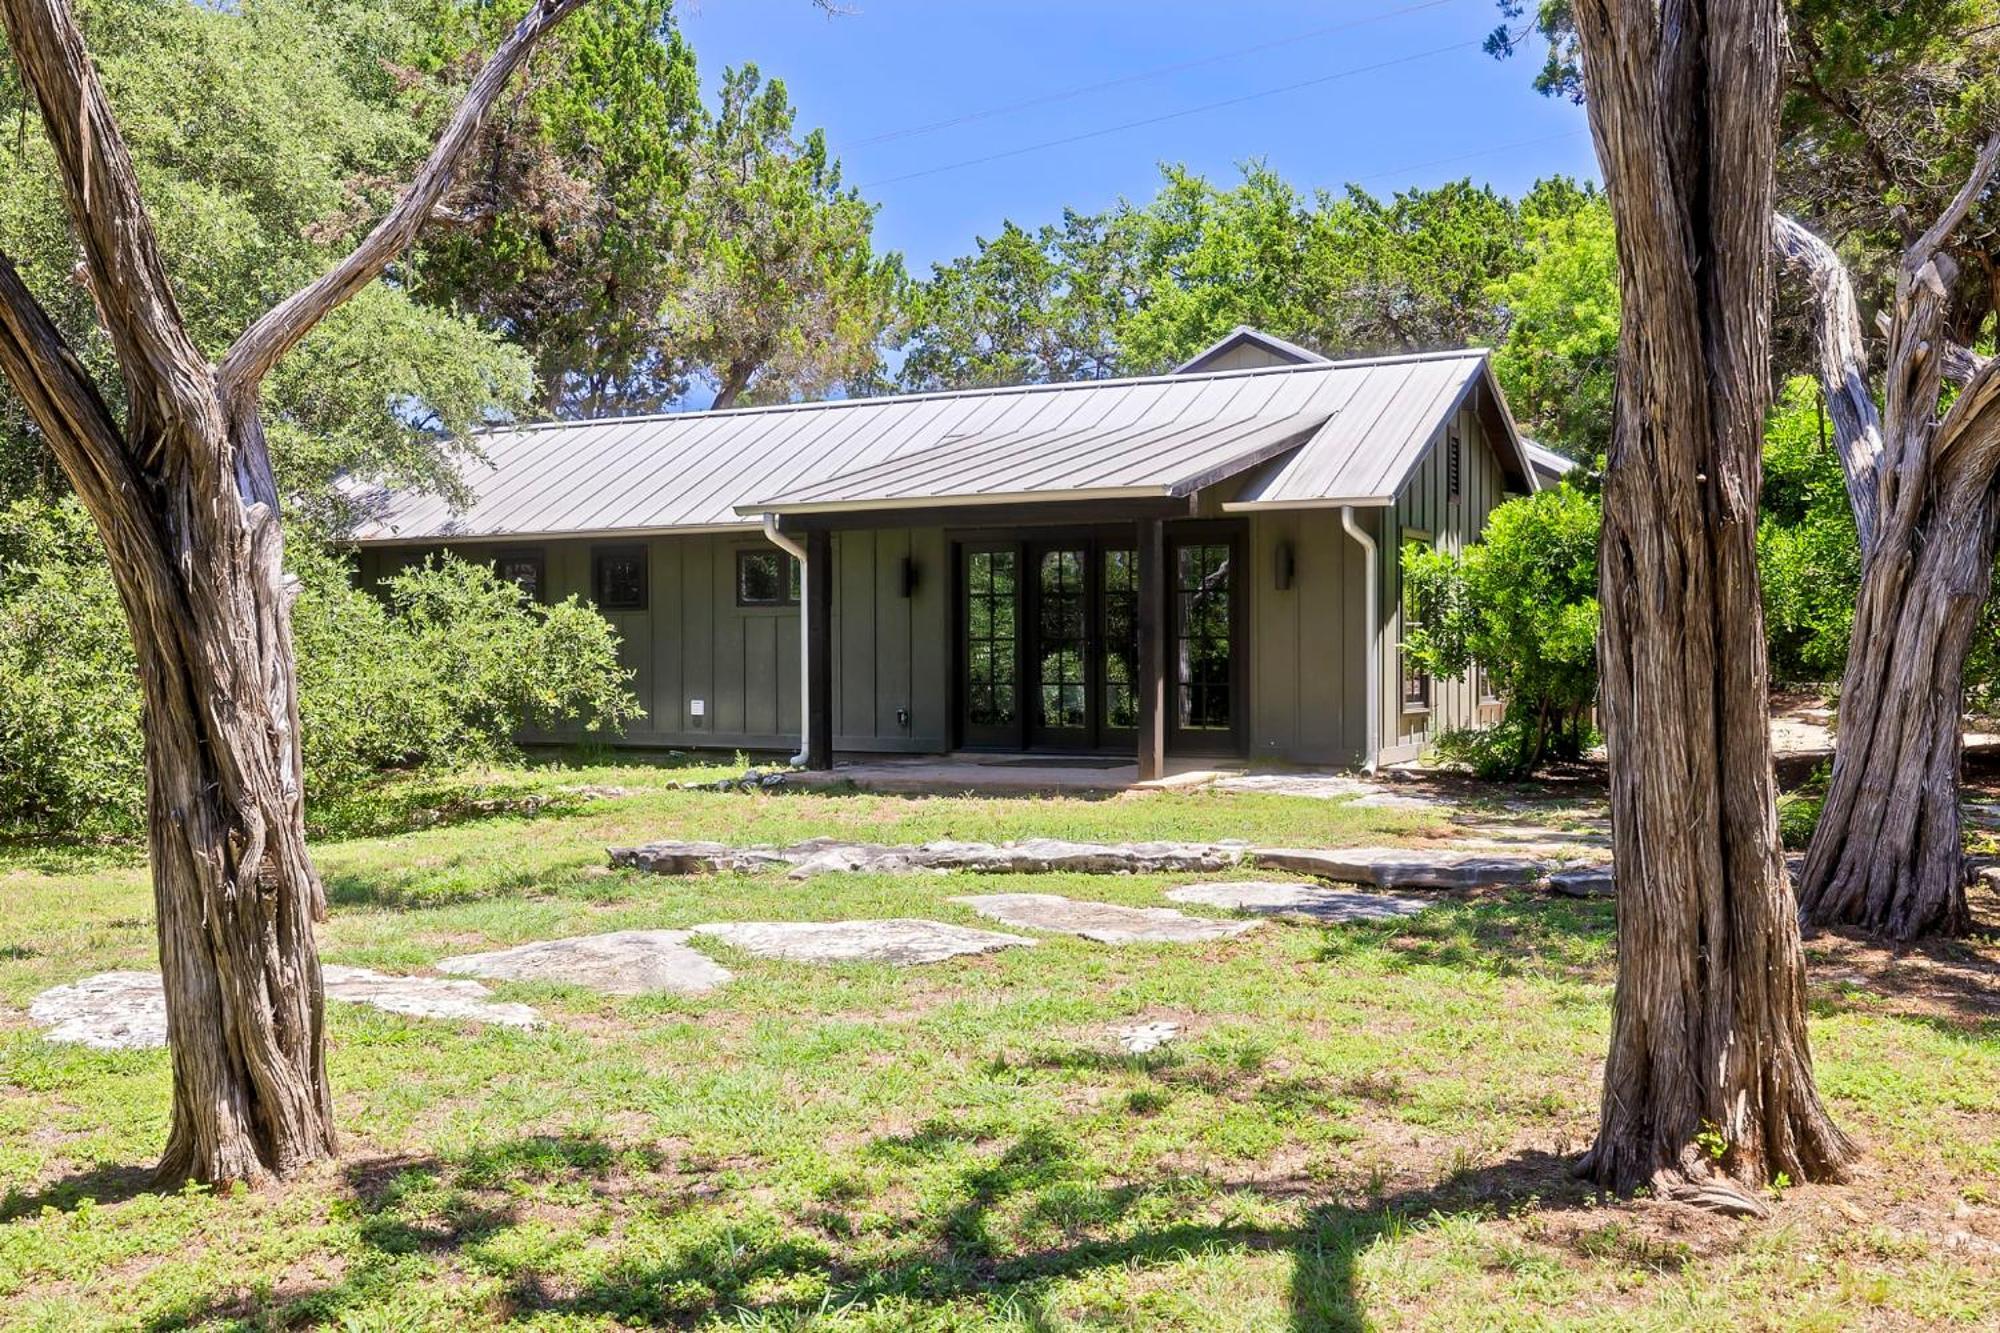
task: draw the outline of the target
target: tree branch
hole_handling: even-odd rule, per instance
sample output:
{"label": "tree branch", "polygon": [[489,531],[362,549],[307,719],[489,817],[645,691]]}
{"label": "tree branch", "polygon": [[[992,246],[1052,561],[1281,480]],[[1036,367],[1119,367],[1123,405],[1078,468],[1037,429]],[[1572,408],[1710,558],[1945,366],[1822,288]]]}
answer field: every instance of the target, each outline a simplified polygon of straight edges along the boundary
{"label": "tree branch", "polygon": [[0,374],[12,385],[82,497],[95,513],[133,479],[121,464],[129,462],[122,434],[98,387],[68,345],[61,332],[21,278],[11,258],[0,251]]}
{"label": "tree branch", "polygon": [[1773,242],[1780,259],[1810,282],[1817,297],[1820,382],[1835,426],[1835,437],[1864,560],[1873,546],[1878,519],[1880,470],[1883,441],[1881,418],[1869,386],[1866,347],[1854,289],[1848,271],[1832,247],[1796,221],[1781,214],[1773,214]]}
{"label": "tree branch", "polygon": [[1966,181],[1942,213],[1911,247],[1904,257],[1902,268],[1906,280],[1917,281],[1961,222],[2000,166],[2000,130],[1996,130],[1983,146]]}
{"label": "tree branch", "polygon": [[131,158],[66,0],[0,0],[0,13],[17,66],[38,107],[59,167],[59,176],[71,223],[84,251],[86,277],[126,382],[130,402],[127,428],[133,441],[152,438],[156,423],[199,412],[206,401],[205,362],[185,330],[139,189]]}
{"label": "tree branch", "polygon": [[253,323],[226,353],[218,372],[218,387],[227,411],[236,418],[253,402],[257,389],[273,365],[329,313],[373,281],[408,247],[446,192],[485,115],[540,37],[585,0],[537,0],[479,73],[415,179],[386,216],[354,250],[321,277],[284,300]]}

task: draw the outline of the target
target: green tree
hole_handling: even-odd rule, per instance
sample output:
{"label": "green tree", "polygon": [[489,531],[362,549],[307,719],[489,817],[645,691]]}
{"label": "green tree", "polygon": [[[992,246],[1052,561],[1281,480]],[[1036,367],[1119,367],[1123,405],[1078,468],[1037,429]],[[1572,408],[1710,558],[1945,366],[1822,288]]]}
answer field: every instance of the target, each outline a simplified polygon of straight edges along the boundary
{"label": "green tree", "polygon": [[782,81],[768,80],[752,65],[725,72],[718,110],[697,139],[683,271],[664,311],[663,345],[684,364],[699,369],[716,387],[714,406],[724,409],[746,396],[761,401],[781,401],[854,381],[872,383],[879,375],[879,341],[897,311],[905,276],[899,255],[876,256],[872,246],[873,206],[842,184],[839,164],[829,154],[822,131],[795,137],[796,116]]}
{"label": "green tree", "polygon": [[1847,656],[1860,578],[1860,551],[1841,466],[1832,440],[1818,383],[1801,375],[1784,384],[1765,433],[1763,501],[1759,521],[1759,550],[1773,675],[1779,680],[1822,681],[1837,679]]}
{"label": "green tree", "polygon": [[[260,311],[328,266],[353,240],[428,146],[430,127],[414,114],[396,67],[422,36],[422,5],[264,0],[234,10],[162,0],[89,0],[80,16],[157,222],[168,269],[196,345],[214,359]],[[472,322],[429,309],[399,284],[373,286],[327,318],[265,384],[266,435],[291,513],[319,532],[338,527],[346,515],[334,479],[344,473],[365,473],[393,484],[450,490],[463,431],[524,405],[530,370],[518,351]],[[19,129],[0,148],[0,242],[120,412],[124,387],[86,287],[69,277],[76,261],[50,151],[14,68],[0,68],[0,120]],[[62,485],[16,397],[3,394],[0,411],[0,494],[51,493]]]}
{"label": "green tree", "polygon": [[1529,213],[1530,233],[1522,265],[1490,285],[1487,295],[1498,306],[1505,329],[1492,366],[1524,431],[1542,443],[1584,463],[1601,457],[1608,448],[1619,322],[1616,253],[1609,212],[1599,195],[1590,194],[1577,206],[1562,211]]}
{"label": "green tree", "polygon": [[1498,505],[1489,516],[1481,541],[1460,554],[1414,546],[1405,549],[1404,574],[1426,607],[1422,628],[1411,632],[1405,648],[1423,669],[1441,678],[1460,677],[1478,665],[1507,704],[1504,719],[1496,729],[1447,735],[1440,748],[1471,761],[1483,776],[1520,777],[1534,772],[1550,758],[1575,759],[1587,744],[1590,712],[1597,692],[1596,639],[1598,631],[1597,550],[1600,515],[1597,499],[1566,484]]}
{"label": "green tree", "polygon": [[[674,25],[670,0],[597,0],[552,36],[531,61],[522,93],[500,105],[484,129],[473,160],[413,265],[421,296],[478,321],[526,350],[534,359],[540,410],[552,417],[653,411],[685,392],[690,366],[662,337],[660,311],[674,296],[693,219],[689,191],[703,119],[694,55]],[[436,0],[426,42],[413,59],[430,101],[445,101],[478,67],[469,54],[489,44],[507,20],[503,8]]]}

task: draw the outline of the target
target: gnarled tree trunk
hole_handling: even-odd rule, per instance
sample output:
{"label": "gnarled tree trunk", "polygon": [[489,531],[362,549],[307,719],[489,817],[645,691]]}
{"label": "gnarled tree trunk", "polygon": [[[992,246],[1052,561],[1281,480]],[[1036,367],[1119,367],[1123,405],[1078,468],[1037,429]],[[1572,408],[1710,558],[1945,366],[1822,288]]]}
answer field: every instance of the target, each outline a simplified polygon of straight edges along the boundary
{"label": "gnarled tree trunk", "polygon": [[24,402],[102,535],[138,655],[145,711],[149,841],[174,1077],[173,1118],[161,1176],[221,1182],[288,1175],[336,1150],[324,1054],[322,977],[311,928],[324,905],[305,845],[295,676],[277,491],[258,414],[258,389],[268,369],[328,312],[373,280],[408,243],[441,197],[484,112],[537,39],[581,0],[538,0],[481,73],[417,178],[380,225],[342,263],[259,319],[215,367],[186,333],[124,143],[65,0],[0,0],[8,43],[53,145],[82,265],[125,383],[128,411],[121,424],[6,256],[0,254],[0,370]]}
{"label": "gnarled tree trunk", "polygon": [[[1941,249],[2000,165],[2000,135],[1993,137],[1950,207],[1904,256],[1888,321],[1885,413],[1878,412],[1869,382],[1861,324],[1850,278],[1832,249],[1791,218],[1773,223],[1777,249],[1813,286],[1817,300],[1822,385],[1832,413],[1862,554],[1861,586],[1841,695],[1833,772],[1803,872],[1799,899],[1807,919],[1817,924],[1857,926],[1903,940],[1969,929],[1958,788],[1964,665],[1992,580],[2000,455],[2000,385],[1992,365],[1946,344],[1945,321],[1953,262]],[[1939,413],[1940,395],[1947,378],[1964,384],[1948,412]]]}
{"label": "gnarled tree trunk", "polygon": [[1769,229],[1782,24],[1777,0],[1575,0],[1591,123],[1616,225],[1622,307],[1617,407],[1605,481],[1600,561],[1602,710],[1610,758],[1614,855],[1619,867],[1618,974],[1598,1136],[1578,1169],[1604,1187],[1623,1192],[1643,1187],[1732,1212],[1762,1211],[1752,1192],[1782,1173],[1794,1180],[1837,1178],[1854,1149],[1826,1115],[1815,1087],[1807,1039],[1803,958],[1776,826],[1764,635],[1755,547],[1763,418],[1768,405],[1771,277]]}

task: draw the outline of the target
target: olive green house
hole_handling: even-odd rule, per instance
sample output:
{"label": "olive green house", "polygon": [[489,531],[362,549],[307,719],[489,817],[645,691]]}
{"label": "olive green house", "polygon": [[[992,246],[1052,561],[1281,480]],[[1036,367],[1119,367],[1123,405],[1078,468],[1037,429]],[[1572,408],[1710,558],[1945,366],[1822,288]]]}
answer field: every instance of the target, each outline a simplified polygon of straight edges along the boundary
{"label": "olive green house", "polygon": [[1499,705],[1479,679],[1433,680],[1405,667],[1398,645],[1417,608],[1402,597],[1398,552],[1410,542],[1463,548],[1504,496],[1536,489],[1538,477],[1481,350],[1335,361],[1242,328],[1172,374],[503,428],[482,437],[464,478],[476,499],[459,509],[430,494],[377,492],[353,536],[364,581],[441,550],[488,561],[540,599],[587,598],[616,625],[645,715],[619,739],[634,746],[793,752],[808,765],[829,766],[837,754],[986,752],[1136,756],[1144,776],[1180,755],[1352,766],[1410,757],[1441,731],[1496,719]]}

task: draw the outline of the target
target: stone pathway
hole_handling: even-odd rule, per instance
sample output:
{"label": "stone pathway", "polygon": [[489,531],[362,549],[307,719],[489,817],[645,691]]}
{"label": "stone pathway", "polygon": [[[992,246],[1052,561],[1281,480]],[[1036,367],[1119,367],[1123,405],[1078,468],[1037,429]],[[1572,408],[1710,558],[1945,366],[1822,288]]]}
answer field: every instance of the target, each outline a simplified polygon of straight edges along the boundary
{"label": "stone pathway", "polygon": [[1312,875],[1319,878],[1381,887],[1470,888],[1531,884],[1542,878],[1546,868],[1539,862],[1523,857],[1476,852],[1374,847],[1334,849],[1263,848],[1251,854],[1258,866]]}
{"label": "stone pathway", "polygon": [[662,874],[685,875],[714,872],[756,872],[788,867],[794,879],[830,872],[890,873],[955,872],[994,874],[1086,873],[1104,874],[1213,872],[1235,866],[1247,852],[1247,843],[1192,844],[1165,842],[1102,844],[1039,838],[1001,844],[941,841],[915,846],[889,846],[816,839],[786,847],[733,848],[719,843],[666,840],[608,851],[612,865]]}
{"label": "stone pathway", "polygon": [[442,972],[501,980],[554,982],[582,986],[611,996],[663,992],[690,996],[710,993],[733,979],[733,973],[687,944],[691,931],[631,930],[520,945],[512,948],[445,959],[436,966]]}
{"label": "stone pathway", "polygon": [[1314,884],[1251,881],[1186,885],[1167,890],[1165,896],[1172,901],[1320,923],[1342,923],[1391,919],[1414,915],[1427,909],[1432,904],[1412,898],[1330,889]]}
{"label": "stone pathway", "polygon": [[[158,1049],[167,1045],[166,1006],[161,978],[157,973],[123,971],[98,974],[44,992],[31,1003],[30,1019],[48,1029],[46,1040],[108,1050]],[[322,968],[328,1000],[368,1004],[383,1011],[415,1017],[470,1020],[524,1028],[539,1024],[539,1015],[528,1005],[491,1000],[491,992],[478,982],[389,976],[361,968],[327,965]]]}
{"label": "stone pathway", "polygon": [[960,955],[987,953],[1010,947],[1035,945],[1033,938],[921,919],[885,919],[841,922],[752,922],[712,923],[694,926],[691,933],[714,937],[757,957],[808,963],[883,962],[904,967],[939,962]]}
{"label": "stone pathway", "polygon": [[1339,773],[1264,773],[1224,776],[1209,784],[1212,789],[1328,800],[1348,800],[1357,808],[1376,808],[1430,810],[1449,810],[1455,803],[1445,797],[1428,793],[1398,790],[1394,786]]}
{"label": "stone pathway", "polygon": [[977,913],[1011,926],[1070,934],[1108,944],[1152,942],[1191,943],[1235,937],[1259,926],[1261,922],[1192,917],[1171,908],[1137,908],[1073,899],[1053,894],[1019,893],[963,896],[949,900],[971,907]]}

